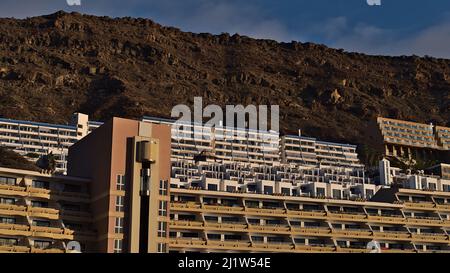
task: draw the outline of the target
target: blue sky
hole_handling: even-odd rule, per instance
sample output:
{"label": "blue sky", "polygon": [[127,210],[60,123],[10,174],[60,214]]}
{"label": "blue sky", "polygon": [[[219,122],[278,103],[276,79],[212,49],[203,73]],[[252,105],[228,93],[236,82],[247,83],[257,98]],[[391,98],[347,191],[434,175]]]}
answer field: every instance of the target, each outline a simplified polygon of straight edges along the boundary
{"label": "blue sky", "polygon": [[174,26],[186,31],[219,33],[226,32],[233,34],[237,33],[257,38],[267,38],[282,41],[292,41],[323,43],[332,47],[372,54],[395,55],[429,55],[439,57],[450,58],[450,0],[381,0],[381,6],[369,6],[365,0],[214,0],[81,0],[82,6],[68,6],[65,0],[1,0],[0,5],[0,17],[14,17],[21,18],[51,13],[58,10],[75,11],[92,14],[119,17],[127,16],[149,18],[164,25]]}

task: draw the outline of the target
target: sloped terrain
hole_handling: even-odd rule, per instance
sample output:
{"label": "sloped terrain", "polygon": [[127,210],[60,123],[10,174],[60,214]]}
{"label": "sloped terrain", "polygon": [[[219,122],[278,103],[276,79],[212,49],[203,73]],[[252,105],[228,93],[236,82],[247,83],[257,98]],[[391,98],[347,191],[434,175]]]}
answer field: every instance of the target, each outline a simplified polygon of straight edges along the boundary
{"label": "sloped terrain", "polygon": [[258,40],[236,35],[194,34],[159,25],[149,20],[126,18],[117,19],[60,12],[51,15],[21,20],[0,18],[0,117],[59,123],[67,123],[72,113],[77,111],[89,114],[93,120],[105,120],[113,116],[136,118],[146,115],[169,117],[173,106],[180,103],[191,105],[195,96],[202,96],[205,104],[279,104],[281,112],[281,126],[284,133],[296,133],[301,127],[303,134],[326,140],[371,145],[373,136],[366,129],[379,115],[389,117],[450,126],[450,60],[428,58],[371,56],[345,52],[310,43],[279,43],[268,40]]}

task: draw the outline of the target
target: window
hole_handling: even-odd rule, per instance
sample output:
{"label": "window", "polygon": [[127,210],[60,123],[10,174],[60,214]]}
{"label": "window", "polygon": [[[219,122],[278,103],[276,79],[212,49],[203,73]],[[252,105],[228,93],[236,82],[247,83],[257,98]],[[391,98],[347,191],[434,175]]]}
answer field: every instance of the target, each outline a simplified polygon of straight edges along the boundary
{"label": "window", "polygon": [[45,189],[49,189],[49,182],[44,181],[40,181],[34,180],[32,182],[32,187],[37,188]]}
{"label": "window", "polygon": [[115,223],[115,233],[123,233],[123,223],[124,219],[120,217],[117,217]]}
{"label": "window", "polygon": [[117,175],[116,188],[119,191],[124,191],[125,189],[125,176],[123,175]]}
{"label": "window", "polygon": [[46,208],[48,207],[48,203],[47,202],[37,201],[31,201],[31,206],[34,207]]}
{"label": "window", "polygon": [[281,188],[281,193],[284,195],[290,196],[291,195],[291,191],[290,188]]}
{"label": "window", "polygon": [[158,247],[157,252],[160,253],[165,253],[167,252],[167,248],[165,243],[158,243]]}
{"label": "window", "polygon": [[33,226],[46,227],[50,227],[50,223],[49,221],[37,220],[33,220],[32,224]]}
{"label": "window", "polygon": [[166,237],[167,229],[167,223],[165,222],[159,222],[158,225],[158,237],[162,237],[162,238]]}
{"label": "window", "polygon": [[443,191],[446,192],[450,192],[450,185],[447,185],[443,184]]}
{"label": "window", "polygon": [[123,244],[123,240],[121,239],[115,239],[114,242],[114,247],[113,252],[116,253],[120,253],[122,252]]}
{"label": "window", "polygon": [[124,197],[122,196],[117,196],[116,199],[116,211],[119,212],[124,212]]}
{"label": "window", "polygon": [[236,187],[234,186],[226,186],[226,191],[229,192],[235,192],[236,191]]}
{"label": "window", "polygon": [[16,202],[16,200],[12,198],[0,198],[0,203],[3,204],[14,205]]}
{"label": "window", "polygon": [[7,238],[0,238],[0,246],[13,246],[18,244],[18,240],[17,239]]}
{"label": "window", "polygon": [[316,190],[317,196],[321,196],[321,197],[325,196],[325,188],[318,187]]}
{"label": "window", "polygon": [[4,177],[0,177],[0,184],[7,185],[15,185],[16,183],[16,178]]}
{"label": "window", "polygon": [[217,191],[218,190],[218,186],[215,184],[208,184],[208,190],[213,191]]}
{"label": "window", "polygon": [[160,180],[159,194],[162,196],[167,196],[168,194],[168,181],[166,180]]}
{"label": "window", "polygon": [[341,194],[341,190],[338,190],[334,189],[333,192],[333,198],[337,199],[341,199],[342,198]]}
{"label": "window", "polygon": [[0,223],[7,224],[14,224],[16,223],[16,219],[15,218],[5,217],[0,217]]}
{"label": "window", "polygon": [[38,240],[34,241],[34,247],[40,249],[45,249],[50,247],[51,246],[51,242],[47,241],[41,241]]}
{"label": "window", "polygon": [[213,240],[221,240],[221,235],[219,234],[208,234],[208,239]]}
{"label": "window", "polygon": [[374,191],[369,189],[367,189],[366,192],[366,198],[369,199],[373,197],[374,193]]}
{"label": "window", "polygon": [[273,194],[273,187],[271,186],[264,186],[264,192],[262,193],[267,194]]}
{"label": "window", "polygon": [[159,216],[167,216],[167,201],[159,201]]}

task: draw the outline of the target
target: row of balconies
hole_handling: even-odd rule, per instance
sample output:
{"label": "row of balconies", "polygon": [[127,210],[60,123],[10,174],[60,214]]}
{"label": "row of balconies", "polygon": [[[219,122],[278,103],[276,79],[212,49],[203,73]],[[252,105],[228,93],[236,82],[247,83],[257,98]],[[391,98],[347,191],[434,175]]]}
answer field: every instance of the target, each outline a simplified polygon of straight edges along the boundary
{"label": "row of balconies", "polygon": [[433,219],[417,217],[410,217],[396,216],[392,215],[388,216],[344,213],[319,211],[300,211],[278,208],[255,208],[236,206],[233,207],[217,205],[205,205],[197,203],[187,202],[189,203],[171,203],[171,210],[182,211],[211,212],[227,213],[229,214],[252,215],[271,216],[282,217],[290,217],[308,219],[319,219],[324,220],[326,219],[333,220],[359,222],[382,223],[405,225],[433,226],[444,227],[450,227],[450,221],[448,220]]}
{"label": "row of balconies", "polygon": [[34,207],[30,206],[24,206],[5,204],[0,204],[0,215],[6,215],[29,216],[49,219],[56,220],[59,218],[59,212],[57,209],[49,208]]}
{"label": "row of balconies", "polygon": [[[328,253],[332,252],[347,253],[367,253],[371,251],[364,248],[352,248],[336,247],[332,245],[324,245],[320,246],[296,244],[292,243],[268,243],[240,241],[226,241],[204,240],[193,240],[178,238],[170,238],[169,242],[170,248],[193,249],[206,249],[210,251],[216,249],[235,251],[269,252],[276,252],[317,253]],[[383,249],[382,253],[415,253],[416,251],[412,249]]]}
{"label": "row of balconies", "polygon": [[27,225],[9,224],[5,224],[1,223],[0,226],[0,234],[10,236],[29,236],[47,238],[58,239],[73,240],[73,232],[72,230],[53,227],[29,226]]}
{"label": "row of balconies", "polygon": [[450,243],[449,236],[445,234],[419,234],[397,231],[399,232],[386,232],[366,230],[342,229],[332,229],[324,227],[305,227],[274,225],[251,225],[244,223],[218,223],[194,221],[171,221],[170,226],[171,229],[207,230],[216,230],[226,232],[247,232],[276,234],[293,235],[314,236],[334,238],[355,238],[373,240],[383,240],[406,241],[422,242],[445,243]]}
{"label": "row of balconies", "polygon": [[37,188],[29,186],[24,187],[20,186],[10,185],[0,185],[0,194],[10,196],[30,197],[37,198],[49,199],[55,197],[56,199],[60,199],[70,201],[83,201],[88,202],[90,199],[89,195],[86,193],[64,192],[60,191],[52,191],[47,189]]}

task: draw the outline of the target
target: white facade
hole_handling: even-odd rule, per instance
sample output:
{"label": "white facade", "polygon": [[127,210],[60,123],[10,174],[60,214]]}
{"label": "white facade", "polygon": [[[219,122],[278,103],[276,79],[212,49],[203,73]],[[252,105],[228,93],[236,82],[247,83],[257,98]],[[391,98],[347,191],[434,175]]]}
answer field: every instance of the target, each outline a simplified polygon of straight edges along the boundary
{"label": "white facade", "polygon": [[8,148],[24,156],[32,161],[36,161],[40,156],[52,153],[56,156],[57,171],[65,172],[67,167],[67,161],[68,148],[73,144],[101,125],[101,123],[94,122],[90,122],[87,115],[76,112],[73,116],[73,122],[69,125],[60,125],[23,121],[7,119],[0,119],[0,146]]}

